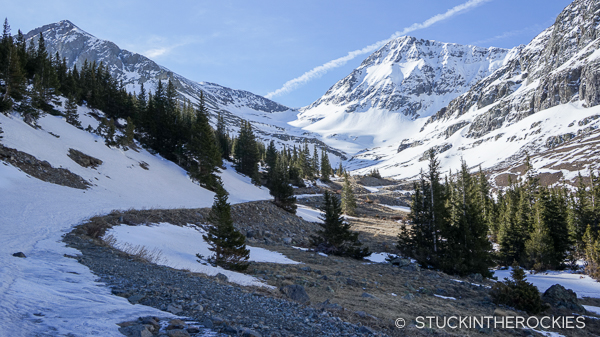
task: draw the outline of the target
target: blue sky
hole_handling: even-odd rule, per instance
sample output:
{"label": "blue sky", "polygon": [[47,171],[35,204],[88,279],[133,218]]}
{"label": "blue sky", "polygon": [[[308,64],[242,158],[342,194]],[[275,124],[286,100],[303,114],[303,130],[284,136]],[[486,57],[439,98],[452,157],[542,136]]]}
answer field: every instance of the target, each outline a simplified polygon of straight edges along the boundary
{"label": "blue sky", "polygon": [[[362,54],[299,85],[274,95],[287,82],[301,76],[312,69],[389,38],[395,33],[413,27],[408,34],[419,38],[487,47],[492,46],[509,48],[527,43],[540,32],[552,24],[561,10],[571,2],[567,0],[369,0],[313,0],[291,1],[287,0],[155,1],[100,1],[60,0],[56,1],[0,0],[0,16],[7,17],[14,34],[18,28],[25,32],[45,24],[67,19],[92,35],[114,42],[122,48],[145,55],[160,64],[192,80],[214,82],[231,88],[247,90],[260,95],[268,95],[274,100],[291,107],[305,106],[319,98],[326,90],[360,64],[369,54]],[[431,24],[419,25],[444,12],[449,14]],[[449,13],[448,10],[466,4],[466,8]]]}

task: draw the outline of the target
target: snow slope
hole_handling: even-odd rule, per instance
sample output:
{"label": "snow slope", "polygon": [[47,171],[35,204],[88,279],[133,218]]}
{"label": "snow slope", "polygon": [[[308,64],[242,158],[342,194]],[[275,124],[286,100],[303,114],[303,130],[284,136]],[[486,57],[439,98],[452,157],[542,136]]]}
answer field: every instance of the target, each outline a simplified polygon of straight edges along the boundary
{"label": "snow slope", "polygon": [[[537,273],[526,272],[526,280],[536,286],[541,293],[545,292],[550,287],[555,284],[559,284],[574,291],[579,298],[583,297],[600,298],[600,283],[585,275],[570,273],[566,271],[548,271],[550,272]],[[497,277],[500,282],[507,278],[511,279],[510,274],[512,269],[508,269],[504,270],[496,270],[493,275]]]}
{"label": "snow slope", "polygon": [[[414,178],[425,165],[426,152],[432,150],[437,153],[444,170],[459,168],[461,156],[471,166],[481,165],[483,169],[501,170],[521,165],[527,153],[535,159],[534,168],[555,174],[554,180],[574,178],[578,170],[587,175],[599,159],[597,149],[600,123],[598,106],[600,102],[598,72],[600,61],[598,50],[600,43],[600,2],[591,0],[575,0],[561,12],[552,26],[544,30],[527,45],[512,50],[502,66],[472,86],[430,117],[417,119],[412,128],[397,127],[397,142],[378,145],[355,155],[347,167],[363,174],[376,167],[383,175],[401,178]],[[386,126],[381,128],[382,134],[388,130]]]}
{"label": "snow slope", "polygon": [[478,81],[484,78],[506,63],[517,51],[498,48],[484,48],[432,41],[403,36],[391,41],[364,60],[360,66],[334,85],[319,99],[307,107],[301,109],[298,119],[291,124],[320,135],[327,144],[353,154],[365,149],[396,143],[410,136],[422,126],[424,119],[418,117],[428,117],[447,105],[450,101],[466,91]]}
{"label": "snow slope", "polygon": [[[202,273],[213,276],[219,273],[226,275],[229,282],[247,286],[257,286],[270,287],[252,276],[237,272],[226,270],[222,268],[198,263],[196,254],[200,254],[207,258],[213,254],[202,237],[206,232],[194,226],[182,227],[166,223],[161,223],[148,226],[134,226],[122,225],[111,228],[106,234],[112,236],[116,241],[115,247],[122,250],[126,247],[144,246],[150,251],[161,251],[160,260],[156,263],[178,269],[184,269],[198,273]],[[291,260],[280,253],[270,251],[262,248],[246,246],[250,251],[249,261],[288,264],[300,264],[298,262]]]}
{"label": "snow slope", "polygon": [[[54,336],[71,334],[81,336],[120,336],[116,323],[146,315],[168,316],[169,314],[139,305],[132,306],[126,299],[112,295],[109,289],[96,282],[96,277],[85,267],[66,255],[75,256],[79,252],[65,246],[60,237],[70,231],[72,227],[95,215],[107,213],[114,209],[147,208],[211,207],[214,194],[193,183],[181,168],[144,150],[137,151],[107,148],[101,138],[73,127],[58,117],[50,116],[42,117],[39,122],[41,129],[37,130],[24,123],[19,117],[0,115],[0,123],[4,131],[2,144],[28,153],[48,162],[54,167],[65,167],[94,185],[88,190],[80,190],[44,182],[27,175],[11,165],[0,163],[0,335],[13,336]],[[247,192],[229,197],[231,203],[264,198],[266,192],[248,183],[247,179],[227,170],[223,177],[227,189]],[[103,164],[96,169],[80,167],[66,155],[70,147],[102,160]],[[83,125],[94,122],[81,107],[79,111]],[[15,252],[23,252],[28,258],[12,257]],[[149,171],[139,167],[141,162],[148,163]]]}

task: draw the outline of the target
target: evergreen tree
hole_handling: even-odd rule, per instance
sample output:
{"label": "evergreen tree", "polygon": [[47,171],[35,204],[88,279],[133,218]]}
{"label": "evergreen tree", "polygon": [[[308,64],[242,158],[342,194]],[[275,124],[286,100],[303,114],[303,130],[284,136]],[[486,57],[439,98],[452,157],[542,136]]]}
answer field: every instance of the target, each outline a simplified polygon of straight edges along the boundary
{"label": "evergreen tree", "polygon": [[413,224],[409,229],[405,227],[406,231],[399,233],[399,238],[398,247],[404,254],[414,258],[423,265],[436,267],[440,267],[444,242],[441,235],[443,229],[447,226],[448,218],[448,210],[446,206],[447,195],[445,186],[441,183],[439,169],[439,163],[433,151],[429,151],[429,169],[427,174],[421,172],[419,185],[415,187],[415,192],[409,218]]}
{"label": "evergreen tree", "polygon": [[122,145],[127,146],[133,144],[134,140],[135,132],[135,126],[131,117],[127,117],[127,122],[126,131],[122,141]]}
{"label": "evergreen tree", "polygon": [[596,280],[600,282],[600,233],[594,231],[589,224],[583,237],[583,241],[585,242],[585,252],[586,268],[585,266],[586,273]]}
{"label": "evergreen tree", "polygon": [[341,159],[340,158],[339,166],[337,172],[338,177],[342,177],[344,173],[344,169],[343,168]]}
{"label": "evergreen tree", "polygon": [[492,265],[492,250],[491,243],[487,240],[488,227],[484,217],[483,208],[479,186],[469,173],[466,163],[462,161],[460,170],[458,174],[457,181],[450,184],[451,195],[449,199],[450,211],[450,223],[446,228],[442,227],[442,234],[446,239],[445,251],[443,255],[442,267],[444,271],[464,275],[475,273],[488,277],[493,276],[489,270]]}
{"label": "evergreen tree", "polygon": [[[273,179],[274,172],[278,157],[278,153],[273,140],[271,140],[268,147],[266,151],[265,159],[265,163],[267,167],[267,186],[270,186]],[[285,173],[289,181],[289,173],[287,168]]]}
{"label": "evergreen tree", "polygon": [[112,146],[116,145],[115,135],[116,133],[116,129],[114,121],[114,119],[109,119],[107,122],[105,137],[105,144],[108,146]]}
{"label": "evergreen tree", "polygon": [[317,146],[318,145],[314,144],[313,151],[313,155],[311,165],[311,167],[313,171],[313,175],[319,175],[320,171],[320,162],[318,153]]}
{"label": "evergreen tree", "polygon": [[257,146],[250,122],[246,121],[242,121],[242,123],[235,147],[235,167],[237,171],[252,178],[253,182],[257,185],[259,183],[258,172],[259,155]]}
{"label": "evergreen tree", "polygon": [[79,128],[82,128],[81,124],[79,120],[79,116],[77,112],[77,105],[73,97],[69,97],[66,102],[65,109],[65,116],[67,123],[68,123]]}
{"label": "evergreen tree", "polygon": [[534,219],[533,230],[530,235],[529,239],[526,243],[526,250],[528,257],[527,266],[536,270],[545,270],[553,267],[557,264],[554,258],[555,254],[554,249],[554,245],[550,231],[549,207],[551,206],[550,196],[546,188],[541,188],[533,211]]}
{"label": "evergreen tree", "polygon": [[341,205],[343,213],[349,215],[354,215],[355,210],[357,205],[356,204],[356,199],[354,195],[348,174],[346,173],[344,177],[344,184],[342,190]]}
{"label": "evergreen tree", "polygon": [[223,159],[230,160],[231,150],[231,146],[230,141],[225,125],[224,119],[220,111],[219,111],[217,119],[217,131],[216,129],[217,139],[221,154]]}
{"label": "evergreen tree", "polygon": [[190,171],[190,176],[197,181],[203,186],[209,189],[213,190],[218,187],[218,178],[215,173],[222,164],[221,157],[212,128],[210,126],[207,111],[205,107],[203,95],[201,95],[200,101],[191,130],[190,141],[189,139],[188,147],[192,160]]}
{"label": "evergreen tree", "polygon": [[331,167],[327,153],[324,148],[322,151],[321,158],[321,163],[320,167],[321,171],[321,180],[324,181],[329,181],[330,179],[331,171]]}
{"label": "evergreen tree", "polygon": [[521,188],[517,188],[513,186],[508,190],[504,199],[504,213],[502,217],[500,230],[498,238],[498,242],[500,247],[500,256],[502,264],[506,265],[510,265],[515,261],[522,264],[525,260],[525,243],[529,236],[531,219],[528,195],[526,190]]}
{"label": "evergreen tree", "polygon": [[[235,229],[231,215],[231,207],[227,200],[228,198],[227,193],[220,184],[217,186],[215,199],[209,215],[208,219],[212,224],[207,233],[203,238],[210,246],[209,250],[215,253],[207,261],[229,270],[243,271],[248,268],[249,251],[246,247],[245,240],[245,236]],[[200,254],[196,254],[199,259],[203,258]]]}
{"label": "evergreen tree", "polygon": [[515,262],[511,275],[512,281],[506,278],[504,282],[498,282],[493,285],[491,292],[492,299],[497,304],[503,304],[521,310],[527,311],[529,314],[534,315],[547,309],[548,305],[544,303],[536,286],[526,280],[524,271]]}
{"label": "evergreen tree", "polygon": [[296,199],[293,188],[290,184],[288,168],[287,162],[284,156],[277,156],[275,159],[276,161],[270,175],[271,176],[269,185],[270,193],[274,198],[274,203],[279,207],[293,214],[295,214],[297,207],[295,203]]}
{"label": "evergreen tree", "polygon": [[587,226],[593,224],[593,214],[589,196],[583,181],[583,177],[579,173],[578,178],[578,184],[575,193],[570,196],[570,204],[568,218],[570,240],[574,243],[573,259],[581,258],[585,253],[585,244],[583,238],[587,228]]}
{"label": "evergreen tree", "polygon": [[350,225],[344,221],[341,212],[341,207],[339,199],[327,191],[324,192],[324,204],[321,210],[325,213],[321,218],[324,222],[320,225],[323,229],[317,232],[318,235],[312,237],[312,243],[316,250],[328,254],[353,257],[360,260],[370,254],[368,247],[362,247],[362,243],[358,240],[358,233],[350,232]]}

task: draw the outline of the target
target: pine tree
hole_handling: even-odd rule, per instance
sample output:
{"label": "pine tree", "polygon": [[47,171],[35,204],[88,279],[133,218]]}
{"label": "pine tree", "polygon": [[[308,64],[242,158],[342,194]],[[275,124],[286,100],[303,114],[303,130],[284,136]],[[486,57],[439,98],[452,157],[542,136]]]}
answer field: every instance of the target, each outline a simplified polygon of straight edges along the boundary
{"label": "pine tree", "polygon": [[257,146],[250,122],[246,121],[242,121],[242,123],[235,147],[235,167],[237,171],[252,178],[253,182],[257,185],[259,183],[258,172],[259,155]]}
{"label": "pine tree", "polygon": [[578,178],[578,184],[575,193],[569,197],[570,204],[568,218],[569,230],[569,234],[574,246],[573,258],[576,259],[581,258],[585,252],[585,245],[583,238],[587,228],[587,226],[593,224],[593,215],[592,208],[590,204],[590,197],[583,181],[583,177],[579,173]]}
{"label": "pine tree", "polygon": [[105,137],[105,144],[108,146],[112,146],[116,145],[115,137],[116,131],[115,122],[114,124],[114,119],[109,119],[107,123]]}
{"label": "pine tree", "polygon": [[330,180],[331,170],[331,165],[326,151],[323,148],[321,156],[321,163],[320,167],[321,171],[321,180],[324,181],[328,181]]}
{"label": "pine tree", "polygon": [[67,100],[65,107],[65,116],[67,123],[77,127],[78,128],[82,128],[81,124],[79,120],[79,116],[77,112],[77,105],[73,97],[69,97]]}
{"label": "pine tree", "polygon": [[504,199],[504,213],[502,217],[498,241],[500,248],[500,256],[501,260],[504,265],[510,265],[515,261],[522,264],[525,260],[525,244],[529,236],[531,225],[530,208],[528,195],[526,189],[511,186]]}
{"label": "pine tree", "polygon": [[585,244],[585,254],[586,268],[585,266],[586,273],[596,280],[600,282],[600,233],[594,231],[589,224],[583,237],[583,240]]}
{"label": "pine tree", "polygon": [[318,153],[317,146],[318,145],[314,144],[313,151],[313,155],[311,165],[311,167],[313,171],[313,175],[319,175],[320,171],[320,162]]}
{"label": "pine tree", "polygon": [[274,198],[274,203],[279,207],[293,214],[295,214],[297,207],[295,203],[296,199],[293,188],[290,184],[287,160],[282,156],[277,156],[271,175],[269,187],[270,193]]}
{"label": "pine tree", "polygon": [[135,126],[131,117],[127,117],[127,125],[125,134],[123,138],[122,145],[127,146],[133,144],[134,140],[135,132]]}
{"label": "pine tree", "polygon": [[[278,153],[273,140],[271,140],[267,149],[265,157],[265,161],[267,168],[267,187],[270,186],[273,179],[274,172],[278,157]],[[286,168],[286,174],[288,180],[289,178],[289,173]]]}
{"label": "pine tree", "polygon": [[215,173],[222,164],[221,157],[212,128],[210,126],[207,111],[204,104],[203,94],[201,96],[200,101],[191,130],[190,139],[188,143],[188,147],[192,160],[190,171],[190,176],[197,181],[203,186],[209,189],[213,190],[218,187],[218,178]]}
{"label": "pine tree", "polygon": [[231,150],[231,146],[229,136],[228,136],[225,124],[224,119],[221,112],[219,111],[217,119],[217,129],[216,131],[217,139],[222,157],[223,159],[230,160]]}
{"label": "pine tree", "polygon": [[318,235],[312,237],[312,243],[316,250],[328,254],[353,257],[360,260],[370,254],[368,247],[362,247],[362,243],[358,240],[358,233],[350,231],[350,225],[342,218],[340,200],[326,190],[324,196],[324,203],[322,209],[324,215],[320,218],[324,221],[320,225],[323,229],[317,232]]}
{"label": "pine tree", "polygon": [[357,205],[356,204],[356,199],[354,195],[348,174],[346,173],[344,177],[344,184],[342,189],[342,193],[341,202],[342,212],[347,215],[354,215],[355,210]]}
{"label": "pine tree", "polygon": [[493,285],[491,292],[491,297],[496,304],[503,304],[521,310],[526,310],[529,314],[534,315],[547,309],[548,305],[544,303],[536,286],[526,280],[524,271],[515,262],[511,275],[512,280],[507,279],[503,282],[498,282]]}
{"label": "pine tree", "polygon": [[551,268],[555,265],[554,256],[554,244],[550,232],[550,228],[548,216],[549,207],[551,203],[549,194],[546,188],[541,188],[533,211],[534,219],[533,230],[530,235],[529,239],[526,243],[526,252],[528,256],[528,261],[527,266],[537,270],[545,270]]}
{"label": "pine tree", "polygon": [[[210,246],[209,250],[215,253],[209,258],[209,262],[229,270],[243,271],[248,268],[249,251],[246,247],[245,240],[245,236],[235,229],[231,215],[231,207],[227,200],[228,198],[227,193],[220,184],[217,186],[215,199],[208,218],[209,222],[213,225],[203,237],[203,238]],[[197,254],[198,259],[202,259],[201,255]]]}
{"label": "pine tree", "polygon": [[470,175],[466,164],[463,160],[456,182],[450,183],[451,194],[449,200],[450,210],[450,223],[441,229],[442,235],[447,240],[443,257],[442,267],[443,271],[464,275],[475,273],[488,277],[493,276],[489,270],[492,265],[492,247],[487,237],[488,227],[484,217],[483,206],[479,195],[480,191],[478,185]]}

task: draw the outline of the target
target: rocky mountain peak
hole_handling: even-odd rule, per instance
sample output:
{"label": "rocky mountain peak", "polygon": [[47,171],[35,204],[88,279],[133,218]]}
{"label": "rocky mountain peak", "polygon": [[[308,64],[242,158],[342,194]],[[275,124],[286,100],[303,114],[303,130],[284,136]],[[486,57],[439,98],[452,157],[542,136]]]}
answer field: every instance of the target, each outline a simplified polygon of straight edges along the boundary
{"label": "rocky mountain peak", "polygon": [[484,48],[419,39],[404,35],[391,41],[365,59],[352,73],[331,87],[324,96],[306,108],[302,109],[303,115],[310,116],[310,111],[323,105],[335,106],[341,108],[346,112],[363,112],[371,108],[383,109],[400,113],[412,119],[433,114],[451,100],[465,91],[478,81],[502,66],[510,50],[499,48]]}

